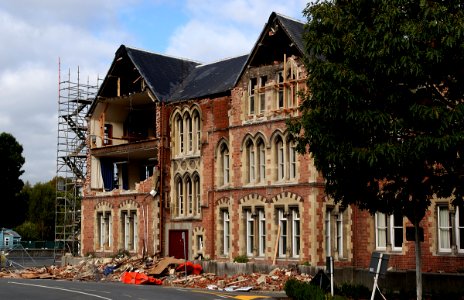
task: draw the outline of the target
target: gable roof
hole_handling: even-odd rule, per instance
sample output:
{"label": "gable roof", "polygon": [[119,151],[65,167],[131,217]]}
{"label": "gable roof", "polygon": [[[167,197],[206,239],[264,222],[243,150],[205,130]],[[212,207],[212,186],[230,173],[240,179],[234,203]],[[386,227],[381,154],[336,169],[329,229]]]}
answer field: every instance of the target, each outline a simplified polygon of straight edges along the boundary
{"label": "gable roof", "polygon": [[[275,15],[275,17],[280,23],[291,39],[296,45],[302,54],[305,52],[303,39],[304,27],[305,24],[301,22],[284,16],[273,12],[270,17],[269,20],[273,19],[273,15]],[[268,24],[270,23],[269,21]]]}
{"label": "gable roof", "polygon": [[[129,47],[121,45],[115,54],[115,57],[109,70],[98,92],[97,96],[104,96],[106,87],[110,88],[112,83],[111,78],[120,76],[134,71],[133,68],[143,77],[148,87],[155,97],[160,101],[166,101],[170,95],[174,92],[177,87],[190,73],[200,63],[189,60],[172,57]],[[122,63],[127,57],[129,60],[123,67]]]}
{"label": "gable roof", "polygon": [[206,96],[218,94],[226,92],[234,87],[238,77],[249,55],[243,55],[209,64],[196,66],[189,75],[173,94],[170,98],[171,101],[200,98]]}
{"label": "gable roof", "polygon": [[199,63],[183,59],[176,58],[148,52],[132,48],[121,46],[125,48],[125,50],[142,76],[145,80],[157,99],[161,101],[166,101],[176,88],[191,72]]}
{"label": "gable roof", "polygon": [[[239,80],[246,68],[246,67],[251,65],[259,54],[269,52],[269,55],[275,59],[277,54],[276,49],[283,53],[292,54],[298,54],[299,56],[303,56],[305,52],[303,38],[304,28],[305,24],[304,23],[273,12],[272,12],[253,48],[238,78]],[[275,36],[288,39],[289,44],[284,44],[281,39],[275,40]],[[261,60],[258,65],[264,62]],[[283,31],[284,35],[279,32]],[[264,58],[269,60],[269,57]],[[266,42],[270,42],[267,45]]]}

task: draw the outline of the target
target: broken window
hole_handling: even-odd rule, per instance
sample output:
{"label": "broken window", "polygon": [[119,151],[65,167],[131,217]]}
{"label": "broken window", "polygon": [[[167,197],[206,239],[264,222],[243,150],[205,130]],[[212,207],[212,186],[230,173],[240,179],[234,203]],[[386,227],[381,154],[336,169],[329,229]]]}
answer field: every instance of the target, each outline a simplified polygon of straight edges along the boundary
{"label": "broken window", "polygon": [[113,128],[112,124],[105,124],[104,127],[104,137],[103,144],[106,146],[112,145],[113,132]]}
{"label": "broken window", "polygon": [[98,245],[101,250],[109,249],[111,247],[112,231],[112,227],[111,212],[99,212],[98,211],[97,216],[98,236]]}

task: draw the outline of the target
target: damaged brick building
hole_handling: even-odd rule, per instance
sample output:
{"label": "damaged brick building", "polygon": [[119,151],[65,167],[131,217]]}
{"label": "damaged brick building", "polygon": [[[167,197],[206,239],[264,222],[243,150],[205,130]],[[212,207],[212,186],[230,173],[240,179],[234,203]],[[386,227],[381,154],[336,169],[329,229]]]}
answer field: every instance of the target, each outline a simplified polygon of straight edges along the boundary
{"label": "damaged brick building", "polygon": [[[272,12],[250,54],[206,64],[143,51],[121,45],[88,113],[88,141],[87,173],[82,204],[81,254],[92,253],[101,256],[108,256],[122,249],[134,253],[193,259],[200,258],[230,261],[241,255],[246,255],[251,262],[271,264],[308,263],[314,266],[325,266],[326,256],[333,256],[336,266],[368,267],[371,254],[375,250],[391,254],[390,265],[399,270],[414,268],[414,243],[406,239],[406,228],[412,225],[405,218],[381,214],[371,215],[354,207],[339,207],[324,196],[323,180],[316,170],[309,155],[297,154],[293,140],[286,128],[286,120],[299,115],[300,93],[307,91],[306,80],[308,75],[304,65],[303,23]],[[455,271],[464,268],[464,217],[445,200],[436,200],[421,225],[424,229],[423,257],[425,271]]]}

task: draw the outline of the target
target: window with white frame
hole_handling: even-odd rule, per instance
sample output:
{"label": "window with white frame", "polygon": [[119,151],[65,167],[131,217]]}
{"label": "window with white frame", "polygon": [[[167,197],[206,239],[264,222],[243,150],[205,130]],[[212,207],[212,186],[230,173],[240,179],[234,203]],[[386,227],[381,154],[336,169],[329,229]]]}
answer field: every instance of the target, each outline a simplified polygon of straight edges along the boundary
{"label": "window with white frame", "polygon": [[327,206],[325,213],[325,234],[326,256],[333,256],[337,259],[345,258],[346,244],[344,225],[344,222],[346,211],[344,208],[335,206]]}
{"label": "window with white frame", "polygon": [[184,215],[184,211],[183,186],[183,182],[181,178],[179,177],[177,180],[176,188],[177,196],[177,202],[178,214],[179,216]]}
{"label": "window with white frame", "polygon": [[257,148],[259,169],[258,174],[258,181],[260,182],[264,182],[266,177],[265,172],[266,174],[266,166],[265,147],[264,142],[260,139],[259,139],[257,144],[258,144]]}
{"label": "window with white frame", "polygon": [[197,240],[197,251],[198,253],[202,253],[203,251],[203,235],[198,235],[196,236]]}
{"label": "window with white frame", "polygon": [[257,86],[257,78],[250,78],[249,82],[248,91],[248,99],[249,97],[248,106],[248,114],[250,115],[254,115],[255,113],[255,94]]}
{"label": "window with white frame", "polygon": [[223,249],[222,253],[223,255],[227,255],[229,254],[230,244],[230,224],[229,213],[227,210],[223,210],[222,212],[223,230]]}
{"label": "window with white frame", "polygon": [[255,182],[255,152],[254,145],[251,139],[249,139],[246,143],[246,147],[247,175],[247,183],[251,183]]}
{"label": "window with white frame", "polygon": [[229,151],[227,146],[224,142],[220,147],[219,158],[220,171],[219,173],[223,175],[221,176],[220,177],[220,185],[228,185],[230,180],[230,164]]}
{"label": "window with white frame", "polygon": [[277,208],[277,217],[278,225],[280,229],[280,233],[278,247],[278,256],[282,258],[285,257],[289,257],[298,258],[300,254],[301,243],[300,234],[301,230],[300,225],[300,216],[298,207],[290,207],[288,212],[283,209],[285,208]]}
{"label": "window with white frame", "polygon": [[331,209],[327,209],[325,213],[325,236],[326,252],[326,256],[332,256],[331,245]]}
{"label": "window with white frame", "polygon": [[193,190],[192,181],[190,177],[187,177],[186,180],[186,188],[187,200],[188,210],[188,214],[191,215],[193,214],[193,210],[194,206],[193,205]]}
{"label": "window with white frame", "polygon": [[98,242],[99,248],[103,250],[108,249],[111,247],[112,241],[112,223],[111,212],[107,211],[102,211],[104,212],[97,212],[97,216],[98,236]]}
{"label": "window with white frame", "polygon": [[297,174],[296,157],[296,146],[294,142],[292,141],[290,141],[288,142],[289,146],[289,178],[291,179],[295,179]]}
{"label": "window with white frame", "polygon": [[195,133],[196,139],[195,137],[196,143],[196,150],[198,153],[201,149],[201,128],[200,119],[198,111],[195,111],[193,115],[194,116],[193,119],[195,127]]}
{"label": "window with white frame", "polygon": [[266,221],[264,209],[258,209],[258,231],[259,237],[258,254],[259,256],[263,256],[265,255],[266,243]]}
{"label": "window with white frame", "polygon": [[199,214],[201,213],[201,198],[200,183],[200,179],[198,175],[195,175],[194,178],[194,194],[196,206],[196,213]]}
{"label": "window with white frame", "polygon": [[174,209],[175,217],[191,217],[198,216],[201,211],[201,193],[200,178],[196,171],[193,175],[189,174],[184,174],[181,178],[180,174],[176,176],[175,184],[175,188],[176,209]]}
{"label": "window with white frame", "polygon": [[121,213],[122,228],[123,246],[125,250],[132,251],[137,251],[138,233],[138,225],[137,214],[135,210],[122,210]]}
{"label": "window with white frame", "polygon": [[177,156],[184,155],[191,155],[200,151],[201,125],[198,109],[194,109],[191,111],[187,110],[182,114],[179,112],[176,113],[173,119],[173,130],[172,135],[175,142],[175,146],[173,150],[173,154]]}
{"label": "window with white frame", "polygon": [[300,253],[300,216],[298,208],[291,208],[292,216],[292,256],[295,257],[299,257]]}
{"label": "window with white frame", "polygon": [[455,223],[456,225],[456,241],[458,253],[464,253],[464,210],[463,206],[457,206],[456,209]]}
{"label": "window with white frame", "polygon": [[451,231],[450,212],[448,206],[442,205],[437,206],[438,224],[438,238],[439,252],[451,252]]}
{"label": "window with white frame", "polygon": [[284,147],[283,142],[281,138],[279,138],[276,143],[277,159],[277,180],[280,181],[284,180],[285,176],[285,166]]}
{"label": "window with white frame", "polygon": [[336,244],[339,258],[340,257],[344,257],[343,234],[343,215],[344,214],[340,213],[336,216]]}
{"label": "window with white frame", "polygon": [[287,214],[285,213],[283,207],[282,209],[278,209],[278,224],[280,229],[280,233],[278,249],[278,256],[281,257],[286,257],[287,253],[287,238],[288,230],[287,226],[288,224]]}
{"label": "window with white frame", "polygon": [[375,214],[376,244],[376,249],[382,251],[387,250],[387,245],[391,245],[391,250],[396,251],[401,251],[402,249],[404,228],[403,223],[403,217],[399,214],[395,214],[389,215],[379,212]]}
{"label": "window with white frame", "polygon": [[246,224],[246,252],[247,256],[253,256],[254,240],[254,236],[255,236],[254,232],[255,228],[254,217],[252,214],[251,209],[247,209],[245,210]]}
{"label": "window with white frame", "polygon": [[193,127],[192,118],[189,116],[187,116],[186,119],[187,129],[188,133],[187,138],[188,151],[190,154],[193,150]]}
{"label": "window with white frame", "polygon": [[184,153],[184,132],[183,119],[179,116],[177,120],[177,124],[178,134],[177,138],[178,144],[178,153],[180,154]]}

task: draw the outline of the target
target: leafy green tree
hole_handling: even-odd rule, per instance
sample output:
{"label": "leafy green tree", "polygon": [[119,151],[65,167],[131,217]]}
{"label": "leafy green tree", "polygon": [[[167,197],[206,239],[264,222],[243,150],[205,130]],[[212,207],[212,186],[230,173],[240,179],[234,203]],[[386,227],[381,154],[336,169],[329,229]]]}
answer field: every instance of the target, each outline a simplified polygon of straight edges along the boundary
{"label": "leafy green tree", "polygon": [[0,227],[4,227],[11,228],[22,223],[25,217],[25,207],[23,199],[17,196],[23,186],[23,181],[19,178],[23,173],[22,167],[25,162],[24,158],[22,155],[23,149],[22,147],[11,134],[3,132],[0,135],[0,203],[2,212],[0,215]]}
{"label": "leafy green tree", "polygon": [[55,212],[55,180],[50,181],[45,183],[37,183],[32,187],[27,187],[26,192],[29,198],[28,207],[27,221],[35,225],[36,229],[39,234],[39,240],[54,240]]}
{"label": "leafy green tree", "polygon": [[464,191],[463,173],[464,124],[464,1],[386,0],[359,0],[351,1],[336,0],[317,2],[306,7],[305,12],[308,21],[304,37],[308,55],[306,64],[310,75],[308,81],[310,91],[301,105],[302,117],[289,123],[290,130],[297,135],[298,149],[301,153],[310,150],[317,168],[326,179],[325,188],[327,195],[344,204],[355,204],[372,212],[401,213],[409,219],[416,229],[416,264],[417,298],[422,299],[422,283],[420,243],[418,236],[418,228],[434,196],[441,197],[453,196],[455,205],[461,204]]}

